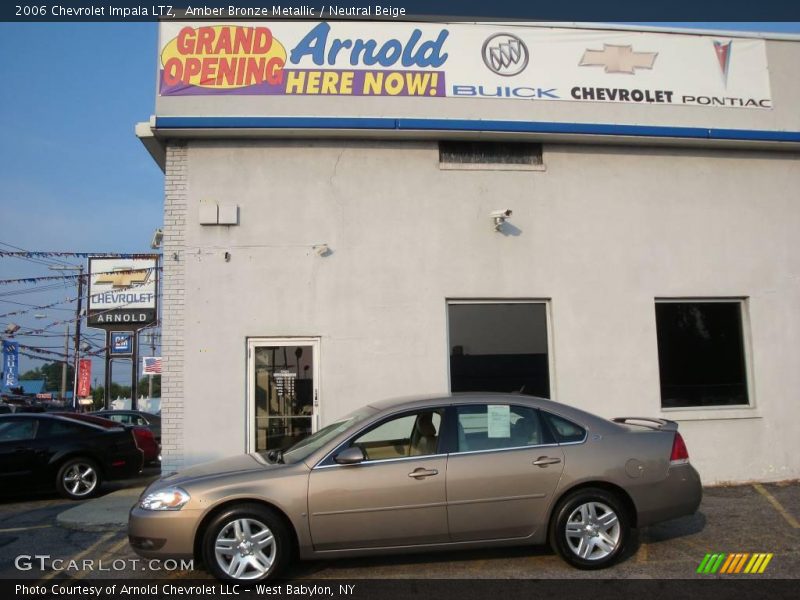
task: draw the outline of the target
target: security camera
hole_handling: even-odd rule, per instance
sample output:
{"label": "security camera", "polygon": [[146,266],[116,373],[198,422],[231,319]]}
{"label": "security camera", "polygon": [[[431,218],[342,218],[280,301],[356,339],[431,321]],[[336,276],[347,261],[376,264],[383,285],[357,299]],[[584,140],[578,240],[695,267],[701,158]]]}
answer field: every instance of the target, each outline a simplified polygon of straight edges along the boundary
{"label": "security camera", "polygon": [[499,231],[506,219],[512,215],[512,209],[501,209],[499,210],[495,210],[490,213],[490,217],[493,219],[495,231]]}
{"label": "security camera", "polygon": [[163,239],[163,231],[160,227],[154,231],[153,237],[151,243],[151,249],[160,249]]}

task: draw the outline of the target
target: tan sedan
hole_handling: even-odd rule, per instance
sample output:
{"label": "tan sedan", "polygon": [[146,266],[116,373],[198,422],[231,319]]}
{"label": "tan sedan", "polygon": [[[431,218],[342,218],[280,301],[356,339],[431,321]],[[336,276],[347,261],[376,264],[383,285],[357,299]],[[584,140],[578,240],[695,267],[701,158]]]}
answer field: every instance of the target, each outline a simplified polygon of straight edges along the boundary
{"label": "tan sedan", "polygon": [[696,512],[701,499],[701,484],[675,423],[659,419],[629,418],[610,421],[552,401],[519,395],[459,394],[451,396],[384,402],[367,406],[322,429],[284,452],[254,453],[186,469],[156,481],[147,488],[129,514],[129,542],[137,553],[148,558],[199,558],[218,579],[261,580],[274,577],[294,559],[329,558],[358,555],[549,543],[569,564],[586,569],[606,567],[621,557],[632,529]]}

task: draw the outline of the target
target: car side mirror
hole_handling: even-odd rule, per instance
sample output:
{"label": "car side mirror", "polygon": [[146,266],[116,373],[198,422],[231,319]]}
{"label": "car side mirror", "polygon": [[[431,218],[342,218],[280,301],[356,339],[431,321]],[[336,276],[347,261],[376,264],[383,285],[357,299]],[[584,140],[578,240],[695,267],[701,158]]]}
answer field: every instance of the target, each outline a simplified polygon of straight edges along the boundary
{"label": "car side mirror", "polygon": [[349,448],[348,448],[339,453],[334,457],[334,461],[338,464],[346,465],[353,464],[357,464],[362,462],[366,459],[363,451],[360,447],[354,446]]}

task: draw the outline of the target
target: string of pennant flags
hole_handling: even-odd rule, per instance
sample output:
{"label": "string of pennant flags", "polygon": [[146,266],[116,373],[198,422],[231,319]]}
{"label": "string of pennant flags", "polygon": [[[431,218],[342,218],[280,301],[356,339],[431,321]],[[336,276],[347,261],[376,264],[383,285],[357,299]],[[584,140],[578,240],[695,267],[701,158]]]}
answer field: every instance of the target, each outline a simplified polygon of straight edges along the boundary
{"label": "string of pennant flags", "polygon": [[[15,334],[20,336],[29,335],[36,335],[44,333],[59,325],[75,323],[79,318],[83,318],[84,314],[78,317],[73,316],[60,320],[49,323],[40,328],[20,330]],[[106,314],[125,307],[128,303],[116,307],[94,313],[96,315]],[[145,270],[152,271],[152,267],[147,269],[137,269],[126,271],[122,271],[100,272],[107,273],[117,274],[129,272],[140,272]],[[148,285],[147,280],[145,282],[129,286],[131,290]],[[155,269],[161,269],[161,266]]]}
{"label": "string of pennant flags", "polygon": [[98,253],[76,252],[61,252],[39,251],[9,251],[1,250],[0,257],[40,258],[111,258],[134,259],[153,258],[153,254],[135,253]]}
{"label": "string of pennant flags", "polygon": [[0,313],[0,318],[2,318],[21,315],[36,311],[46,310],[57,306],[61,304],[65,304],[75,302],[79,298],[75,297],[76,298],[70,298],[45,305],[37,306],[33,306],[29,308],[21,309],[1,314]]}
{"label": "string of pennant flags", "polygon": [[[69,356],[62,351],[61,352],[57,351],[44,349],[22,344],[18,344],[21,352],[23,348],[26,352],[32,352],[37,354],[41,354],[58,357],[62,359]],[[81,354],[84,357],[97,356],[105,351],[104,347],[99,349],[88,351],[82,351]],[[41,356],[36,356],[36,358],[41,358]]]}
{"label": "string of pennant flags", "polygon": [[93,276],[108,274],[121,274],[138,273],[144,271],[162,271],[164,267],[154,267],[129,269],[110,271],[101,271],[90,273],[63,275],[44,276],[23,278],[0,280],[0,285],[4,285],[36,283],[42,281],[62,280],[83,278],[87,278]]}

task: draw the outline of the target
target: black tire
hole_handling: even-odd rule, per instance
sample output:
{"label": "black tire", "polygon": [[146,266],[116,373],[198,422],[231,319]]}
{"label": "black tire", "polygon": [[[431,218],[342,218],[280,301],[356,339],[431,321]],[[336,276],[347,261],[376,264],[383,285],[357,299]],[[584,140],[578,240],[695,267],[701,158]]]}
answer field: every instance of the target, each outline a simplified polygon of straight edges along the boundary
{"label": "black tire", "polygon": [[[224,581],[262,581],[274,578],[284,570],[291,560],[293,552],[292,537],[284,519],[274,511],[262,505],[249,503],[241,503],[227,508],[214,517],[205,530],[202,541],[202,555],[204,566],[217,578]],[[227,553],[216,554],[217,539],[238,541],[224,542],[220,546],[230,546],[232,550],[229,561]],[[235,523],[245,520],[249,522],[250,535],[246,534],[241,526],[237,527]],[[266,541],[270,534],[273,540],[261,548],[259,544]],[[249,563],[243,567],[244,570],[237,574],[238,566],[245,562]],[[269,566],[263,572],[259,572],[259,567],[264,567],[268,562]],[[267,529],[269,534],[264,534],[262,527]],[[242,532],[241,537],[236,531]]]}
{"label": "black tire", "polygon": [[81,457],[74,457],[64,462],[57,471],[55,483],[57,492],[63,497],[73,500],[83,500],[95,496],[102,483],[102,475],[96,462],[92,459]]}
{"label": "black tire", "polygon": [[[567,495],[558,504],[551,517],[549,539],[551,547],[569,564],[580,569],[589,570],[605,568],[615,563],[622,555],[630,539],[631,529],[631,519],[625,507],[616,494],[597,488],[585,488]],[[611,515],[606,510],[610,511],[616,518],[616,528]],[[572,535],[568,535],[568,523]],[[614,541],[615,545],[610,544],[609,540]]]}

